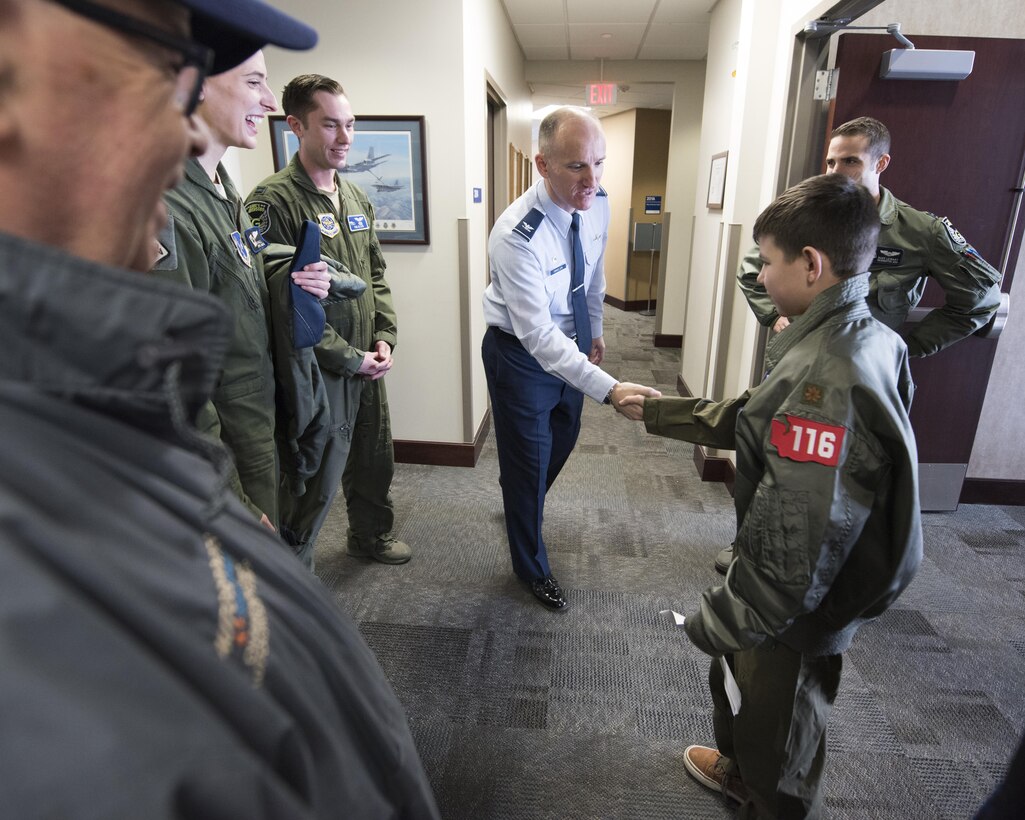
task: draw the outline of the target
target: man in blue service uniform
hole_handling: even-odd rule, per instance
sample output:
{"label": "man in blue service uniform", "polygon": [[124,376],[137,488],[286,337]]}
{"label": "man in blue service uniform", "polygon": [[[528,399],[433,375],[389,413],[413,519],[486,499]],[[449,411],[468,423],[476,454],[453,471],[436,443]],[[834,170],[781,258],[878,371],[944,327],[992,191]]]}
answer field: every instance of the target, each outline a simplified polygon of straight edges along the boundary
{"label": "man in blue service uniform", "polygon": [[605,284],[603,262],[609,218],[607,195],[599,185],[605,161],[605,140],[598,119],[568,106],[551,113],[541,122],[535,163],[542,180],[509,206],[494,226],[488,243],[492,281],[483,297],[484,314],[488,327],[482,346],[498,449],[506,525],[514,572],[544,605],[556,610],[566,606],[565,594],[551,571],[542,532],[545,496],[571,453],[577,439],[584,394],[629,416],[637,410],[619,405],[626,395],[660,396],[654,389],[618,381],[599,367],[606,352],[601,330]]}
{"label": "man in blue service uniform", "polygon": [[257,0],[0,0],[0,300],[0,704],[0,790],[5,818],[433,818],[438,813],[400,705],[359,631],[326,591],[228,489],[229,458],[220,442],[200,435],[190,421],[214,390],[230,340],[231,313],[219,298],[148,275],[163,217],[161,194],[181,180],[186,157],[203,154],[206,142],[193,119],[205,74],[228,71],[268,43],[305,50],[317,42],[314,30]]}

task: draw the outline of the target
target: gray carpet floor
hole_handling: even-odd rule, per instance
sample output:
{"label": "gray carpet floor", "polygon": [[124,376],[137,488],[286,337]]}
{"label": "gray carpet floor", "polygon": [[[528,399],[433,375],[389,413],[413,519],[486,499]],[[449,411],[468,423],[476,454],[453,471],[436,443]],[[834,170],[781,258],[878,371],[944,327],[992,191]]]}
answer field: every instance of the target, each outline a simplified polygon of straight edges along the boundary
{"label": "gray carpet floor", "polygon": [[[400,698],[445,818],[626,818],[640,820],[731,817],[732,809],[685,774],[681,753],[689,743],[713,744],[706,676],[709,662],[659,610],[691,610],[704,589],[718,581],[712,558],[734,535],[733,501],[723,485],[699,481],[692,460],[693,446],[651,436],[605,407],[586,401],[580,442],[549,497],[544,526],[551,562],[572,603],[563,613],[545,611],[512,575],[505,537],[493,434],[474,469],[399,465],[393,487],[398,534],[414,548],[413,561],[399,568],[372,564],[345,555],[345,505],[336,502],[318,547],[318,573],[359,625]],[[1025,508],[962,505],[956,513],[924,515],[926,560],[914,582],[892,611],[860,632],[844,661],[842,686],[828,730],[827,811],[832,818],[968,818],[1004,773],[1025,724]],[[653,319],[606,307],[607,370],[621,378],[648,383],[674,395],[680,352],[652,347]]]}

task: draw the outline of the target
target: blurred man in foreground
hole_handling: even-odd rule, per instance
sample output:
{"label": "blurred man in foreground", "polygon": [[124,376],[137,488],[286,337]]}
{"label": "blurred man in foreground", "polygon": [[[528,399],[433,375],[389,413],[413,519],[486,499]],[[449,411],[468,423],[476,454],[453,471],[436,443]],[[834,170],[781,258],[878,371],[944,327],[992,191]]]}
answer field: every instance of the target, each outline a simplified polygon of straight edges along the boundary
{"label": "blurred man in foreground", "polygon": [[220,444],[199,435],[188,421],[211,394],[229,338],[228,311],[215,299],[139,273],[152,264],[164,190],[180,180],[185,159],[206,149],[191,119],[207,72],[220,73],[242,62],[266,43],[309,49],[317,38],[311,29],[256,0],[103,0],[0,0],[0,360],[0,700],[4,705],[0,776],[5,814],[14,817],[435,817],[437,811],[399,704],[353,623],[339,612],[326,592],[228,490],[229,459]]}

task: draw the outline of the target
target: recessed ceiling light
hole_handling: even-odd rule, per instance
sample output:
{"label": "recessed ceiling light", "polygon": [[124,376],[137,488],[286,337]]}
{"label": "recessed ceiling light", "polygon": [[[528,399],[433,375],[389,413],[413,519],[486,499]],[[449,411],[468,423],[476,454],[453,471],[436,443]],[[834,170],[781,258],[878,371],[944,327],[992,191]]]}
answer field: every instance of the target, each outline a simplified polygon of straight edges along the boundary
{"label": "recessed ceiling light", "polygon": [[603,39],[611,39],[613,35],[610,33],[603,33],[599,36]]}

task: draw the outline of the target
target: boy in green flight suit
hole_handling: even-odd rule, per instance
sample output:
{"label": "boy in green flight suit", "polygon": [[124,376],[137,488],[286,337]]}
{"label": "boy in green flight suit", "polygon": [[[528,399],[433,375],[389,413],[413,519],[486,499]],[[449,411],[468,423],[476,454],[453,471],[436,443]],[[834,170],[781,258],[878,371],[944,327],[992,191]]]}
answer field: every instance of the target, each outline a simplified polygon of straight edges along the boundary
{"label": "boy in green flight suit", "polygon": [[[860,625],[886,610],[912,579],[922,557],[916,447],[908,415],[913,390],[906,345],[897,334],[872,317],[865,299],[869,289],[868,265],[877,247],[878,211],[867,190],[839,174],[813,177],[786,191],[761,214],[753,227],[762,265],[759,278],[781,314],[795,318],[789,328],[768,342],[766,379],[737,399],[717,402],[693,398],[626,398],[624,404],[641,405],[648,432],[738,452],[735,497],[738,525],[735,558],[722,585],[707,590],[684,626],[690,641],[713,658],[709,678],[717,749],[691,745],[684,753],[684,767],[700,783],[740,802],[741,818],[799,818],[819,815],[827,717],[839,686],[842,655]],[[731,702],[724,685],[734,677],[741,697]]]}

